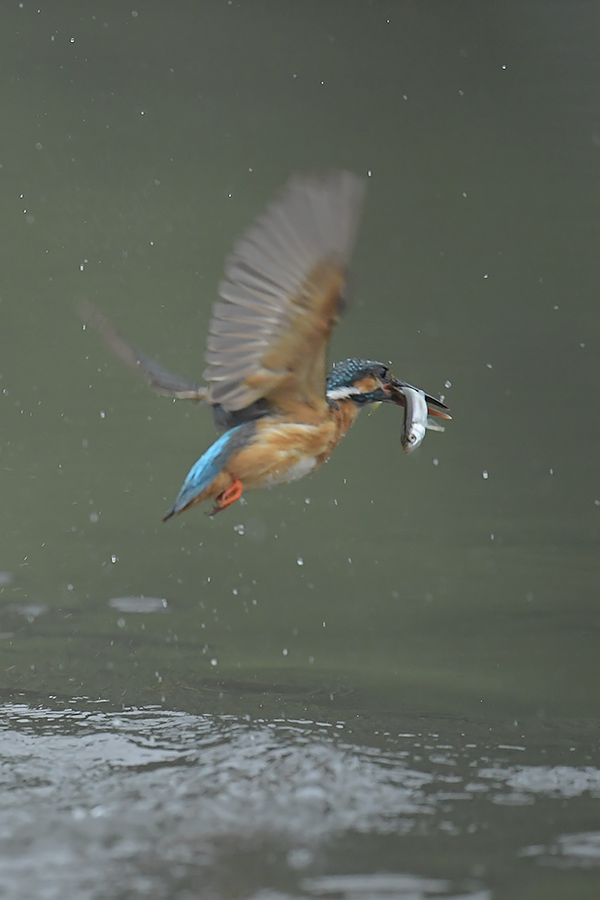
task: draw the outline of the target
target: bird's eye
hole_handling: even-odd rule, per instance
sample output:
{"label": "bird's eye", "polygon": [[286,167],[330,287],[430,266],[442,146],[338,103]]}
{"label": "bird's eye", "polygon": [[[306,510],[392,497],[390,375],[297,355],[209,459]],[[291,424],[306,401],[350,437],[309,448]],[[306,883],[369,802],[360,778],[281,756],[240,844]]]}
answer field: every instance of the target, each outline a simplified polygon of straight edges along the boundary
{"label": "bird's eye", "polygon": [[388,368],[387,367],[382,365],[378,367],[378,374],[381,380],[385,380],[387,376],[388,372]]}

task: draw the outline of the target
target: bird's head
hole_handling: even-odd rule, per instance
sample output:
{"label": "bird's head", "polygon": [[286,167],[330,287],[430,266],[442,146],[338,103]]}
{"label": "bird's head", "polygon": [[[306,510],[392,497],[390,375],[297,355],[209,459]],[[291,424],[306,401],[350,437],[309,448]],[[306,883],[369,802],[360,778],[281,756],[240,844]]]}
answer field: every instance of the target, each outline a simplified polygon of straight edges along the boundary
{"label": "bird's head", "polygon": [[[406,403],[402,388],[413,386],[396,378],[383,362],[357,358],[349,358],[334,365],[327,376],[326,391],[328,401],[332,404],[352,400],[358,407],[385,402],[391,402],[404,407]],[[429,414],[443,418],[450,418],[441,411],[448,408],[441,401],[425,393]]]}
{"label": "bird's head", "polygon": [[350,358],[335,364],[327,376],[327,383],[326,387],[327,399],[332,403],[349,400],[360,406],[387,401],[395,399],[392,395],[392,389],[394,385],[400,385],[384,364],[376,361],[356,358]]}

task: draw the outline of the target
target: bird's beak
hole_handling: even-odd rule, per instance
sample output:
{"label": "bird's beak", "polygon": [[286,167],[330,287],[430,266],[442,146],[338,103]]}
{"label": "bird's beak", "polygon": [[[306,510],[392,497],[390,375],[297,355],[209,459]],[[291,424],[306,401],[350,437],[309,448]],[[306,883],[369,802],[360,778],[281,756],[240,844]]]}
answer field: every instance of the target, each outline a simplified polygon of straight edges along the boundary
{"label": "bird's beak", "polygon": [[[411,385],[394,378],[392,382],[384,386],[384,390],[390,394],[390,400],[405,408],[406,404],[405,397],[402,391],[402,387],[409,387],[418,390]],[[427,403],[428,414],[433,417],[449,420],[453,417],[446,411],[447,407],[443,402],[432,396],[425,393],[425,399]]]}
{"label": "bird's beak", "polygon": [[428,414],[434,417],[443,418],[441,419],[451,420],[452,416],[449,414],[433,407],[428,403]]}

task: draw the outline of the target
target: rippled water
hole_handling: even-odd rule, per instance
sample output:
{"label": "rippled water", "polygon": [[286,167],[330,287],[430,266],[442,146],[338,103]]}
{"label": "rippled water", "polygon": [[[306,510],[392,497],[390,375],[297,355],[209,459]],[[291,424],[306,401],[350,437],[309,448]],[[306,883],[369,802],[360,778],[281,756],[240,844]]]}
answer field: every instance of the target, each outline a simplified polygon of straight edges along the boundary
{"label": "rippled water", "polygon": [[317,722],[305,719],[245,720],[232,716],[194,715],[149,709],[102,711],[101,704],[41,707],[13,703],[2,706],[0,830],[0,881],[6,898],[115,897],[185,898],[195,896],[378,898],[488,898],[505,895],[494,892],[497,876],[518,859],[519,881],[526,882],[538,867],[594,869],[599,865],[600,831],[555,834],[555,819],[591,821],[600,798],[600,769],[585,763],[576,747],[548,749],[498,743],[489,736],[472,741],[467,733],[424,730],[420,733],[376,733],[359,721],[360,739],[354,734],[353,721]]}

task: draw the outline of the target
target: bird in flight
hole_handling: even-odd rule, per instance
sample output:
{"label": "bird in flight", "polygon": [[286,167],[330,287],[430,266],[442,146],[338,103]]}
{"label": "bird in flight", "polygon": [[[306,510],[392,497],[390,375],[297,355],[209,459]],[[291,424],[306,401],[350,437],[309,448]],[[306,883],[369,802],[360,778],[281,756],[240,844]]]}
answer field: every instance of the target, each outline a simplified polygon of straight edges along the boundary
{"label": "bird in flight", "polygon": [[117,333],[105,317],[89,301],[81,304],[81,314],[123,362],[139,372],[156,392],[175,398],[189,399],[211,406],[215,424],[222,434],[193,465],[164,521],[205,500],[214,501],[210,516],[238,501],[243,492],[299,480],[324,464],[354,422],[361,408],[387,402],[406,409],[402,445],[410,451],[410,441],[420,443],[427,427],[437,429],[428,417],[449,418],[444,403],[394,376],[383,362],[352,357],[327,368],[327,352],[332,330],[345,306],[347,266],[352,252],[365,191],[364,181],[350,172],[338,171],[322,175],[294,176],[238,240],[227,260],[209,328],[203,386],[171,373]]}

